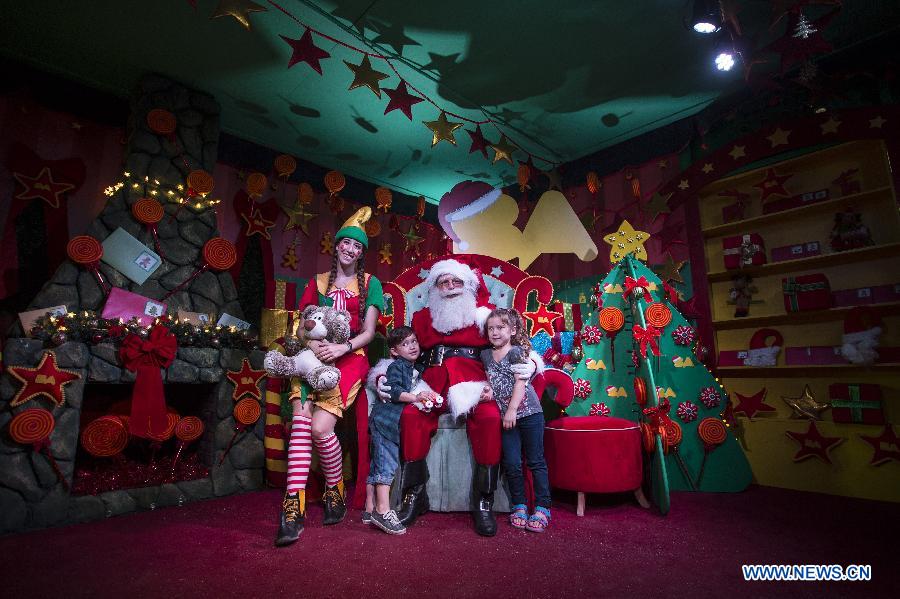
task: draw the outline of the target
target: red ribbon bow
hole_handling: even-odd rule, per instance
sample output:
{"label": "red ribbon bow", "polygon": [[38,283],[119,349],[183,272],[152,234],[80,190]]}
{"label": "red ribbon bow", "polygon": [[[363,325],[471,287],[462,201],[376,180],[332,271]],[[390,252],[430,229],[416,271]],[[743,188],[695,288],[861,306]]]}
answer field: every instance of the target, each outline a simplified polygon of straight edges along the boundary
{"label": "red ribbon bow", "polygon": [[668,283],[664,283],[663,286],[668,301],[674,305],[677,305],[679,299],[677,291],[673,286]]}
{"label": "red ribbon bow", "polygon": [[647,358],[647,346],[649,345],[653,354],[659,357],[660,353],[658,339],[661,334],[660,330],[650,324],[646,329],[638,325],[634,325],[633,330],[633,336],[635,340],[639,342],[641,354],[643,358]]}
{"label": "red ribbon bow", "polygon": [[159,369],[168,367],[174,359],[177,349],[176,336],[163,326],[156,326],[151,329],[146,340],[135,334],[129,334],[124,340],[120,349],[120,359],[126,368],[136,373],[129,426],[132,435],[151,439],[158,438],[167,427],[167,412],[163,389],[162,379]]}
{"label": "red ribbon bow", "polygon": [[636,280],[629,276],[626,276],[623,295],[630,298],[633,290],[637,288],[643,289],[643,296],[644,300],[650,302],[652,299],[648,289],[650,285],[649,281],[643,275]]}
{"label": "red ribbon bow", "polygon": [[659,402],[658,406],[645,408],[642,412],[652,427],[657,428],[665,425],[669,418],[668,413],[671,407],[669,400],[666,398]]}

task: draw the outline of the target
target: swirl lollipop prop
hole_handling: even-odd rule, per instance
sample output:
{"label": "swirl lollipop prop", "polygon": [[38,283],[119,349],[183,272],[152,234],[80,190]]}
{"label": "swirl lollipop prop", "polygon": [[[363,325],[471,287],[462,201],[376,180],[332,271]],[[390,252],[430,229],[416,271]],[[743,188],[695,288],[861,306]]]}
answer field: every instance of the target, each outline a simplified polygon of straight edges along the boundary
{"label": "swirl lollipop prop", "polygon": [[96,238],[86,235],[73,237],[67,244],[67,254],[72,261],[85,267],[91,272],[106,296],[109,294],[111,287],[105,280],[99,270],[99,262],[103,255],[103,246]]}
{"label": "swirl lollipop prop", "polygon": [[685,480],[688,484],[691,490],[695,490],[693,479],[683,459],[678,450],[683,434],[681,426],[676,421],[669,419],[664,425],[666,432],[667,452],[671,452],[674,457]]}
{"label": "swirl lollipop prop", "polygon": [[613,373],[615,370],[615,356],[614,352],[615,342],[615,337],[618,331],[622,329],[624,325],[624,315],[621,309],[614,307],[606,307],[601,309],[599,316],[600,326],[606,331],[610,341],[611,360]]}
{"label": "swirl lollipop prop", "polygon": [[719,418],[709,417],[702,420],[699,424],[697,430],[699,436],[704,445],[704,456],[701,465],[696,484],[696,489],[700,488],[705,466],[708,456],[715,448],[724,443],[727,437],[727,430],[725,425]]}
{"label": "swirl lollipop prop", "polygon": [[237,402],[233,410],[233,414],[236,424],[234,433],[220,459],[218,464],[221,465],[233,446],[233,445],[239,434],[258,421],[262,413],[260,405],[256,400],[247,397]]}
{"label": "swirl lollipop prop", "polygon": [[120,455],[127,445],[129,435],[125,424],[118,416],[108,415],[93,420],[85,427],[81,435],[81,445],[91,455],[97,457],[114,457]]}
{"label": "swirl lollipop prop", "polygon": [[236,249],[233,243],[220,237],[215,237],[206,242],[203,249],[203,253],[204,265],[197,269],[193,274],[180,284],[167,293],[161,300],[164,301],[183,288],[187,285],[195,278],[210,268],[219,271],[224,271],[230,269],[235,263],[237,259]]}
{"label": "swirl lollipop prop", "polygon": [[66,491],[70,490],[69,485],[53,456],[50,447],[50,436],[55,426],[55,421],[51,413],[45,409],[31,408],[23,411],[14,416],[9,425],[9,435],[17,442],[24,445],[32,445],[33,451],[45,453],[58,479],[63,485]]}
{"label": "swirl lollipop prop", "polygon": [[157,226],[164,216],[164,210],[162,205],[156,200],[149,198],[142,198],[135,203],[132,207],[132,212],[136,220],[147,226],[153,236],[154,242],[154,247],[157,253],[164,260],[166,260],[161,248],[158,233]]}
{"label": "swirl lollipop prop", "polygon": [[172,462],[172,468],[170,478],[173,481],[175,477],[176,466],[184,447],[190,443],[200,438],[204,431],[205,427],[203,422],[197,416],[188,416],[179,420],[174,429],[174,434],[179,440],[178,448]]}

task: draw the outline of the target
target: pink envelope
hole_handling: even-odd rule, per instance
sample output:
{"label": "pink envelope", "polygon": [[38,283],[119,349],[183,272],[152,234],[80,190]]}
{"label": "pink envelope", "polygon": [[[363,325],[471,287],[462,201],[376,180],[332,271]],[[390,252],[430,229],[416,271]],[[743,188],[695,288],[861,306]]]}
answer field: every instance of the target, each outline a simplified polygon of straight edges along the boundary
{"label": "pink envelope", "polygon": [[155,319],[166,314],[167,307],[165,303],[155,300],[118,288],[113,288],[108,297],[101,316],[107,319],[121,318],[126,321],[136,316],[143,326],[150,326]]}

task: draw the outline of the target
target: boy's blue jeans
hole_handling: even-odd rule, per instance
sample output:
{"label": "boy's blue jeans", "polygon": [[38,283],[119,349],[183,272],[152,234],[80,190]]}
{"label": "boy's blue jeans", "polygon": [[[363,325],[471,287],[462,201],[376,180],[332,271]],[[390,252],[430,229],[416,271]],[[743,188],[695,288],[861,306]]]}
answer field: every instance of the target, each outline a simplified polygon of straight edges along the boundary
{"label": "boy's blue jeans", "polygon": [[376,430],[370,429],[370,470],[366,480],[367,484],[390,485],[399,467],[399,445],[386,438]]}

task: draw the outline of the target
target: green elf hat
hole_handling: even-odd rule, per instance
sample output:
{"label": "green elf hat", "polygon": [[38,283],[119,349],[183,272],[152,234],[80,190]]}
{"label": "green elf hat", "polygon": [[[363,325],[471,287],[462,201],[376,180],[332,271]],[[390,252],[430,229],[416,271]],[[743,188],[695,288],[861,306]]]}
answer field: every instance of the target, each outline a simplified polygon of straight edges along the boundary
{"label": "green elf hat", "polygon": [[345,222],[340,230],[336,233],[335,238],[336,242],[344,238],[349,238],[358,241],[366,248],[368,248],[368,237],[364,229],[365,223],[372,217],[372,211],[371,207],[365,206],[358,210]]}

